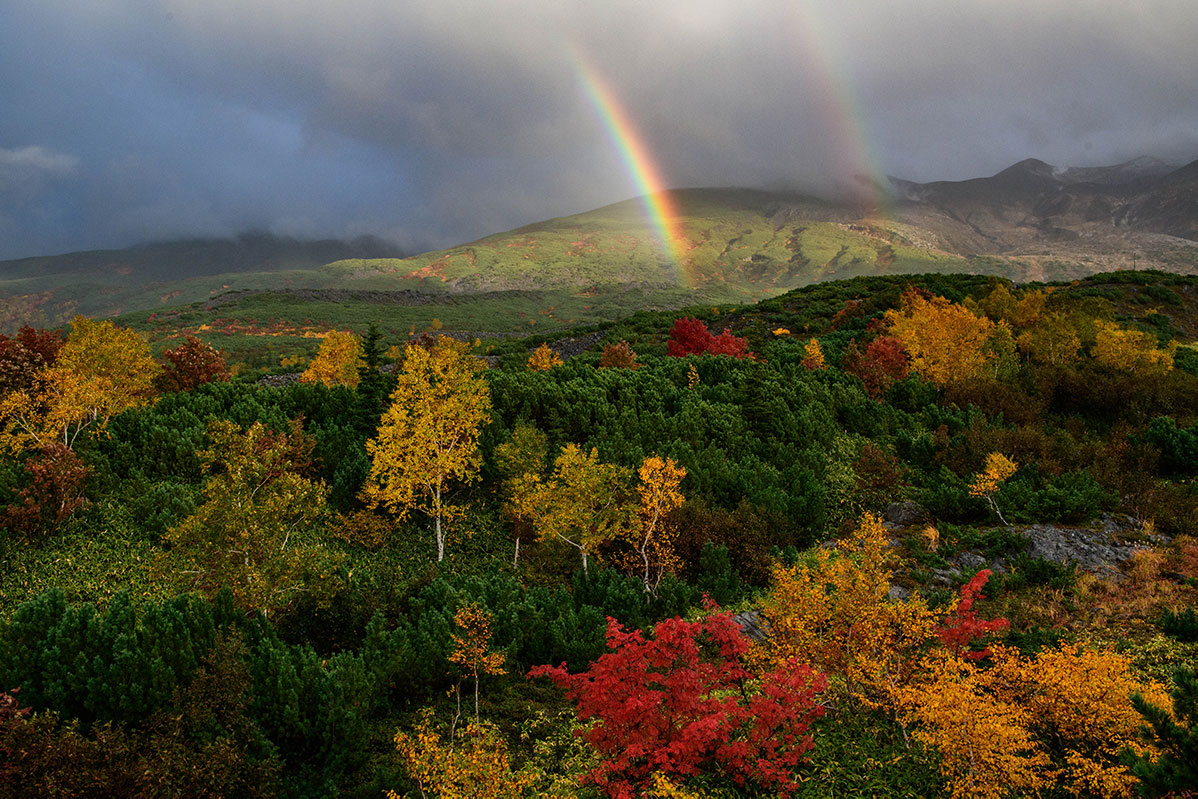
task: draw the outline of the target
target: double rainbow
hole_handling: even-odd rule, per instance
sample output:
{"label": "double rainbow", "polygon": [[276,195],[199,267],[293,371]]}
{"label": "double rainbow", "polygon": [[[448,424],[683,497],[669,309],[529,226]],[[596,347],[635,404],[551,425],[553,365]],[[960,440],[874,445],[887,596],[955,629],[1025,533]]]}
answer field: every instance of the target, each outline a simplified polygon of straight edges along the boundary
{"label": "double rainbow", "polygon": [[[806,61],[804,73],[815,78],[820,90],[813,99],[828,126],[832,160],[840,174],[863,180],[851,192],[861,212],[867,215],[886,214],[887,198],[880,190],[879,177],[882,173],[873,155],[862,109],[848,75],[841,67],[830,45],[834,38],[825,34],[830,27],[809,3],[795,3],[781,20],[800,45],[794,49]],[[637,189],[649,220],[667,258],[674,264],[680,278],[688,284],[693,284],[686,255],[691,246],[683,230],[676,200],[638,130],[614,93],[578,47],[567,44],[566,50],[590,101]]]}

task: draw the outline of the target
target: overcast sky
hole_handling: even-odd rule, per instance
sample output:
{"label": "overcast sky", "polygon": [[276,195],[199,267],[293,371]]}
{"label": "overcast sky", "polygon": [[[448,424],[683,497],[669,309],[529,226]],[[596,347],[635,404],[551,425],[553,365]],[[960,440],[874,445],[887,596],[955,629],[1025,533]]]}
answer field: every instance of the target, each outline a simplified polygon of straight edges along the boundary
{"label": "overcast sky", "polygon": [[669,186],[789,187],[830,192],[858,173],[875,171],[921,181],[988,175],[1029,156],[1062,166],[1114,164],[1145,153],[1183,164],[1198,157],[1198,1],[1190,0],[577,0],[0,0],[0,259],[195,235],[228,235],[250,228],[303,237],[379,235],[409,246],[445,246],[553,216],[574,213],[634,196],[638,189],[585,92],[580,55],[619,98]]}

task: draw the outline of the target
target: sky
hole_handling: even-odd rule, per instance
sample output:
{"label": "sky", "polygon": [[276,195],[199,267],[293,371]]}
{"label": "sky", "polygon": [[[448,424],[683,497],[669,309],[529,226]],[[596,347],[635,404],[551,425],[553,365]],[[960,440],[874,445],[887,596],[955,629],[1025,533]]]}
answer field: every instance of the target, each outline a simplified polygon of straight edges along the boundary
{"label": "sky", "polygon": [[[0,0],[0,259],[197,236],[229,236],[250,229],[303,238],[381,236],[413,250],[448,246],[547,218],[576,213],[638,195],[644,187],[742,186],[838,195],[858,184],[858,176],[892,175],[922,182],[986,176],[1031,156],[1059,166],[1106,166],[1149,154],[1181,165],[1198,158],[1198,2],[1189,0],[339,0]],[[600,106],[587,87],[599,84],[626,124],[612,131],[613,106]],[[634,139],[644,160],[633,164],[626,155]]]}

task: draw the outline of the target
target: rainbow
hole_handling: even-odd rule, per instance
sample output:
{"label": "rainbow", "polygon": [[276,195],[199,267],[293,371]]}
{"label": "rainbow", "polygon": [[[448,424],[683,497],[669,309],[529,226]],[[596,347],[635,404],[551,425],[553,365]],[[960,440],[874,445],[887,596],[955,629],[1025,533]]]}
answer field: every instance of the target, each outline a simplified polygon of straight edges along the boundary
{"label": "rainbow", "polygon": [[685,271],[685,255],[689,246],[679,221],[680,213],[659,168],[651,156],[643,138],[620,103],[601,76],[576,49],[572,49],[572,58],[588,98],[601,120],[635,185],[648,217],[669,260],[679,268],[680,276],[689,281]]}
{"label": "rainbow", "polygon": [[833,52],[834,36],[830,35],[831,25],[823,18],[813,2],[796,2],[786,6],[789,19],[783,21],[799,44],[794,51],[803,58],[805,73],[814,78],[815,85],[820,88],[815,97],[820,116],[828,127],[828,139],[833,145],[832,158],[839,173],[844,176],[865,178],[866,183],[850,187],[863,213],[881,215],[888,214],[889,199],[880,189],[880,178],[884,173],[872,148],[864,111],[851,78],[841,64],[845,61]]}

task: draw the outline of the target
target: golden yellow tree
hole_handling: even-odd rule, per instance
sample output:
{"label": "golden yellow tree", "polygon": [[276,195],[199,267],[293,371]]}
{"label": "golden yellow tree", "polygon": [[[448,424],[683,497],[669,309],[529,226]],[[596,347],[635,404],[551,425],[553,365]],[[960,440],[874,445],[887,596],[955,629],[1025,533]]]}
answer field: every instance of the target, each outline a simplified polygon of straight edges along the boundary
{"label": "golden yellow tree", "polygon": [[434,520],[438,562],[444,559],[443,519],[455,516],[459,509],[446,503],[445,494],[453,482],[468,483],[476,479],[481,460],[478,446],[481,429],[490,419],[490,393],[483,375],[484,362],[470,354],[468,345],[442,335],[431,348],[408,344],[389,409],[383,415],[377,436],[366,444],[372,463],[361,497],[371,508],[381,505],[402,518],[415,508]]}
{"label": "golden yellow tree", "polygon": [[821,370],[827,367],[825,358],[817,338],[812,337],[806,344],[804,349],[805,355],[801,362],[804,367],[810,370]]}
{"label": "golden yellow tree", "polygon": [[776,565],[770,590],[761,607],[771,633],[762,654],[773,668],[793,657],[827,674],[831,682],[870,706],[893,706],[897,689],[910,682],[925,649],[936,641],[935,616],[918,594],[903,603],[888,598],[891,571],[886,561],[889,546],[888,534],[876,515],[865,513],[851,537],[839,543],[835,551],[820,547],[794,566]]}
{"label": "golden yellow tree", "polygon": [[[673,551],[671,537],[666,531],[664,519],[670,512],[681,506],[686,499],[680,490],[680,483],[687,473],[686,469],[671,459],[654,455],[645,458],[639,470],[639,482],[637,490],[640,499],[639,526],[635,543],[643,564],[642,578],[645,592],[655,593],[664,572],[676,564],[677,558]],[[656,566],[656,575],[651,573]]]}
{"label": "golden yellow tree", "polygon": [[[459,741],[451,730],[447,741],[434,728],[431,709],[424,709],[413,733],[398,731],[393,739],[408,774],[416,783],[422,797],[436,796],[442,799],[512,799],[536,795],[535,787],[540,775],[529,771],[513,772],[506,746],[495,727],[473,724],[467,727]],[[402,799],[398,793],[388,790],[388,799]]]}
{"label": "golden yellow tree", "polygon": [[324,337],[316,356],[300,377],[301,382],[322,383],[329,386],[341,385],[356,388],[360,381],[360,369],[365,365],[361,338],[353,333],[330,330]]}
{"label": "golden yellow tree", "polygon": [[1152,334],[1141,331],[1124,329],[1113,323],[1108,322],[1099,324],[1092,353],[1098,362],[1110,368],[1141,374],[1165,374],[1173,368],[1173,361],[1176,343],[1165,349],[1157,347],[1157,338]]}
{"label": "golden yellow tree", "polygon": [[550,348],[545,344],[541,344],[530,356],[527,363],[527,367],[529,371],[546,371],[562,365],[563,361],[559,354]]}
{"label": "golden yellow tree", "polygon": [[116,327],[111,321],[96,321],[78,315],[72,322],[71,331],[53,364],[35,373],[32,388],[12,392],[0,401],[0,447],[16,451],[57,441],[70,448],[82,432],[90,428],[102,429],[111,417],[127,409],[149,403],[154,395],[154,381],[161,369],[152,359],[148,345],[133,331]]}
{"label": "golden yellow tree", "polygon": [[965,307],[938,296],[927,297],[911,289],[903,294],[901,308],[887,311],[885,315],[891,326],[891,333],[900,341],[910,357],[912,369],[937,385],[944,386],[951,382],[981,375],[989,359],[986,347],[995,326],[990,319],[975,314]]}
{"label": "golden yellow tree", "polygon": [[449,657],[450,662],[457,664],[473,677],[474,689],[475,721],[479,720],[479,675],[501,675],[507,673],[503,666],[505,659],[505,653],[490,651],[490,632],[491,616],[476,601],[460,606],[454,616],[455,625],[459,631],[452,636],[456,647]]}
{"label": "golden yellow tree", "polygon": [[1068,317],[1057,313],[1044,318],[1020,334],[1017,339],[1018,348],[1029,358],[1039,363],[1052,364],[1067,364],[1076,360],[1082,343],[1080,336]]}
{"label": "golden yellow tree", "polygon": [[941,772],[947,778],[950,795],[955,799],[991,798],[998,799],[1009,796],[1035,796],[1051,782],[1045,777],[1051,763],[1030,730],[1031,716],[1028,708],[1003,701],[987,691],[982,674],[975,666],[946,652],[936,652],[923,666],[924,673],[919,683],[899,689],[903,723],[916,725],[914,737],[940,751]]}
{"label": "golden yellow tree", "polygon": [[581,556],[584,573],[588,572],[589,555],[603,542],[628,536],[634,525],[636,507],[629,499],[630,472],[625,467],[600,462],[596,448],[587,453],[575,444],[566,445],[555,460],[553,474],[533,495],[533,505],[536,509],[535,527],[538,537],[543,541],[558,539],[576,548]]}
{"label": "golden yellow tree", "polygon": [[1001,453],[993,452],[988,454],[983,470],[977,474],[969,488],[970,495],[985,498],[1000,520],[1005,526],[1010,526],[1003,516],[994,500],[994,496],[1001,484],[1015,473],[1018,467],[1016,463]]}
{"label": "golden yellow tree", "polygon": [[941,650],[930,655],[918,682],[900,691],[903,721],[916,725],[915,736],[941,751],[941,767],[954,797],[1003,797],[1011,795],[1032,795],[1062,789],[1073,795],[1128,798],[1134,795],[1136,780],[1121,759],[1123,750],[1152,756],[1139,735],[1140,718],[1129,698],[1137,692],[1168,708],[1170,700],[1161,685],[1139,683],[1131,674],[1129,659],[1117,653],[1068,645],[1026,657],[1013,648],[993,646],[991,666],[983,669]]}

